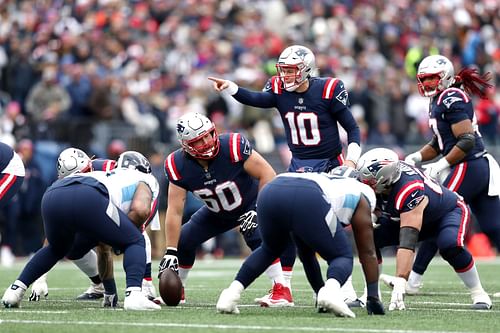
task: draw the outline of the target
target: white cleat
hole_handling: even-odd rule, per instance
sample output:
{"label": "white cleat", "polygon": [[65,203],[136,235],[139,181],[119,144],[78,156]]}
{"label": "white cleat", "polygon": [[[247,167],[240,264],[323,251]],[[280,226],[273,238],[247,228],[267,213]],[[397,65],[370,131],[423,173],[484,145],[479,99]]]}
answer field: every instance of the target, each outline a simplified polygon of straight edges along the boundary
{"label": "white cleat", "polygon": [[148,299],[153,300],[156,298],[156,290],[154,285],[152,281],[147,280],[143,279],[142,282],[142,292]]}
{"label": "white cleat", "polygon": [[344,300],[345,303],[350,303],[356,301],[358,298],[355,290],[354,289],[352,282],[352,278],[349,278],[344,284],[341,288],[341,290]]}
{"label": "white cleat", "polygon": [[341,317],[345,317],[356,318],[355,314],[350,310],[348,306],[344,301],[340,286],[338,282],[330,278],[325,285],[319,291],[317,297],[317,302],[318,308],[324,309],[328,312],[333,312],[337,316]]}
{"label": "white cleat", "polygon": [[8,289],[5,292],[2,298],[2,302],[5,307],[8,308],[18,308],[20,305],[22,299],[26,291],[26,288],[18,284],[16,284],[17,280],[15,283],[10,285]]}
{"label": "white cleat", "polygon": [[484,291],[476,292],[472,292],[471,297],[473,302],[472,307],[472,309],[479,310],[487,310],[491,309],[492,305],[491,299],[490,298],[488,294],[483,290]]}
{"label": "white cleat", "polygon": [[240,299],[240,294],[234,292],[228,288],[223,290],[220,295],[216,305],[216,308],[219,313],[234,314],[239,314],[239,310],[237,306],[238,303]]}
{"label": "white cleat", "polygon": [[124,301],[124,310],[134,310],[138,311],[143,310],[160,310],[161,306],[151,301],[139,290],[134,290],[132,291],[128,291]]}

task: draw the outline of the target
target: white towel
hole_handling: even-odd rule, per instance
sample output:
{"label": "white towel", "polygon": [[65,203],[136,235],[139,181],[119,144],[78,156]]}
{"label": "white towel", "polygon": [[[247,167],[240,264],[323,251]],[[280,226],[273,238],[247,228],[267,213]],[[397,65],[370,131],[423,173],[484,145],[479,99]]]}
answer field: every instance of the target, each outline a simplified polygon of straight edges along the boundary
{"label": "white towel", "polygon": [[488,193],[489,196],[499,196],[500,194],[500,167],[494,157],[490,154],[485,154],[485,157],[488,159],[490,172],[490,177]]}

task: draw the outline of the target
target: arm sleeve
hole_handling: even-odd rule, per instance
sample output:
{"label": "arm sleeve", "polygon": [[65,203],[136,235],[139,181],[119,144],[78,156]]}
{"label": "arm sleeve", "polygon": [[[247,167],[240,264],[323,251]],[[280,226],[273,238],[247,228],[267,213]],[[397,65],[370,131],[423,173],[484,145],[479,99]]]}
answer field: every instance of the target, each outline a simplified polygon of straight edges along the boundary
{"label": "arm sleeve", "polygon": [[340,125],[346,130],[348,137],[348,143],[355,143],[360,144],[360,129],[351,113],[349,108],[345,107],[336,113],[337,118]]}
{"label": "arm sleeve", "polygon": [[270,92],[256,92],[240,87],[239,87],[238,91],[233,96],[237,101],[243,104],[261,108],[268,108],[275,107],[276,105],[275,95]]}

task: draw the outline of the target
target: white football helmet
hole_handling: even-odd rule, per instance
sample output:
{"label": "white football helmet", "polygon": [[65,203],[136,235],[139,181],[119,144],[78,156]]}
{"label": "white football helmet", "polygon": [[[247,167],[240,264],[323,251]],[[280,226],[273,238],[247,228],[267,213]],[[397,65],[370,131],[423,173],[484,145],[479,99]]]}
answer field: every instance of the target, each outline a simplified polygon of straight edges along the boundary
{"label": "white football helmet", "polygon": [[[455,82],[454,66],[449,59],[440,55],[431,55],[423,59],[420,64],[417,73],[417,84],[419,92],[422,96],[431,97],[448,88]],[[422,81],[427,78],[434,78],[434,80],[424,82]]]}
{"label": "white football helmet", "polygon": [[292,92],[306,80],[311,76],[315,66],[315,57],[312,51],[305,46],[297,45],[292,45],[283,50],[278,59],[276,66],[278,74],[284,86],[285,90]]}
{"label": "white football helmet", "polygon": [[92,171],[92,162],[86,153],[79,149],[75,148],[68,148],[61,152],[58,158],[57,165],[58,177],[63,178],[74,173],[79,172],[83,173]]}
{"label": "white football helmet", "polygon": [[359,180],[368,185],[378,194],[384,192],[391,187],[392,184],[399,180],[401,173],[399,158],[395,152],[389,149],[383,148],[375,148],[362,155],[358,161],[357,168],[359,172]]}
{"label": "white football helmet", "polygon": [[[177,122],[177,138],[186,152],[192,156],[199,159],[210,159],[216,156],[219,150],[220,143],[219,140],[214,123],[205,116],[199,113],[188,113],[179,118]],[[198,141],[203,140],[203,142],[198,142]],[[198,144],[195,145],[196,141]]]}
{"label": "white football helmet", "polygon": [[116,168],[134,169],[144,173],[150,174],[152,172],[150,163],[146,157],[140,153],[136,151],[125,151],[119,155],[117,162]]}

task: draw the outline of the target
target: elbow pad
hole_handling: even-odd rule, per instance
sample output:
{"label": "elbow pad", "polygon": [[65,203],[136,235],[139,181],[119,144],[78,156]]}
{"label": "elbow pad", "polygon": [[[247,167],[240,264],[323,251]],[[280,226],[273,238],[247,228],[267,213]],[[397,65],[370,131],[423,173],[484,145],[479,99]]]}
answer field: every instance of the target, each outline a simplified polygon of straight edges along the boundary
{"label": "elbow pad", "polygon": [[440,153],[441,151],[440,147],[439,149],[439,145],[436,134],[434,135],[431,140],[426,144],[430,146],[437,152]]}
{"label": "elbow pad", "polygon": [[475,135],[472,133],[466,133],[462,134],[457,137],[458,141],[457,140],[456,146],[462,150],[463,152],[467,154],[469,152],[474,148],[475,144]]}

